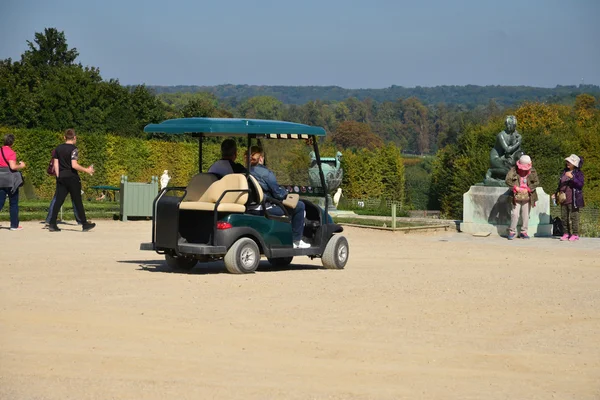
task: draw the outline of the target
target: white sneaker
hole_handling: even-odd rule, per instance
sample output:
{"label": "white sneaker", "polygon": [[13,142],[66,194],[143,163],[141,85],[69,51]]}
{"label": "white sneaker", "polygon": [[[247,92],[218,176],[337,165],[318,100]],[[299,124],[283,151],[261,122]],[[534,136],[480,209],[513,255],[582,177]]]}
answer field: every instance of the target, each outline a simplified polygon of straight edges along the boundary
{"label": "white sneaker", "polygon": [[296,248],[302,248],[300,249],[310,248],[311,246],[310,244],[305,242],[301,240],[297,242],[294,242],[293,247]]}

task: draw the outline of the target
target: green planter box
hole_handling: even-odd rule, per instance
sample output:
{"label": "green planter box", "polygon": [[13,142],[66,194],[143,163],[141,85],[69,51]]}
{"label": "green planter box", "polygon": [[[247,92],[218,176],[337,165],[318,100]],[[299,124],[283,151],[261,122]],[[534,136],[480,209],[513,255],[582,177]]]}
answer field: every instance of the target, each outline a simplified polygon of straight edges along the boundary
{"label": "green planter box", "polygon": [[127,217],[152,217],[153,210],[152,209],[153,202],[158,193],[158,178],[153,176],[150,183],[129,182],[127,176],[123,175],[121,178],[120,189],[120,212],[122,221],[127,221]]}

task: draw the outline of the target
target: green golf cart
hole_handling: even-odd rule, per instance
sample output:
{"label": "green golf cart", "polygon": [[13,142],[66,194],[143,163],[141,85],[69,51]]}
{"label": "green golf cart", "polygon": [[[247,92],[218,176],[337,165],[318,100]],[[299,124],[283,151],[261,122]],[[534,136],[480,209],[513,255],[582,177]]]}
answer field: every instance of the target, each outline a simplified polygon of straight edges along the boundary
{"label": "green golf cart", "polygon": [[[227,270],[231,273],[241,274],[255,272],[262,255],[274,266],[283,267],[292,263],[294,257],[307,256],[312,259],[321,258],[323,266],[329,269],[343,269],[348,261],[349,247],[347,239],[339,234],[344,229],[339,225],[335,224],[327,212],[328,205],[326,182],[322,171],[317,138],[327,135],[323,128],[281,121],[241,119],[199,118],[181,118],[148,125],[144,128],[145,132],[173,134],[191,134],[199,139],[199,173],[192,177],[187,187],[166,187],[159,192],[153,204],[152,243],[141,243],[140,250],[152,250],[165,255],[167,265],[174,270],[187,270],[193,268],[197,263],[223,259]],[[250,146],[266,140],[302,140],[312,146],[319,168],[321,187],[315,188],[287,184],[288,198],[281,202],[266,196],[255,178],[249,174],[229,174],[220,178],[213,174],[202,172],[202,141],[207,136],[247,137],[248,163],[250,158]],[[290,210],[299,200],[300,195],[305,205],[305,219],[303,239],[311,244],[309,248],[293,248]],[[284,215],[270,215],[265,202],[278,205],[284,211]],[[323,198],[326,206],[322,208],[309,199],[317,197]]]}

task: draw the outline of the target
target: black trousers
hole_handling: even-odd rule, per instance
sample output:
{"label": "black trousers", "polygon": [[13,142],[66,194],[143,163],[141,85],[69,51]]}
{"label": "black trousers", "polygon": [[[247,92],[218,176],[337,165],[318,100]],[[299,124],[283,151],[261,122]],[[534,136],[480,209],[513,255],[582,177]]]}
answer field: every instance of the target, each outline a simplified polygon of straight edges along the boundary
{"label": "black trousers", "polygon": [[82,203],[81,192],[81,182],[79,176],[71,176],[73,177],[61,178],[57,178],[56,189],[56,201],[52,210],[52,214],[50,220],[50,225],[56,225],[58,214],[66,198],[67,194],[70,194],[72,200],[76,208],[80,214],[81,221],[83,224],[87,223],[85,211]]}

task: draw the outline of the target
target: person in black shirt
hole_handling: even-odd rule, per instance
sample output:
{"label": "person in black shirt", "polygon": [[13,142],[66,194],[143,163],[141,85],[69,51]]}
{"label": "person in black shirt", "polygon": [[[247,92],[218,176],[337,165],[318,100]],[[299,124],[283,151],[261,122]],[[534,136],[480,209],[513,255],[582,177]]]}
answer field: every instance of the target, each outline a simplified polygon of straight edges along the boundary
{"label": "person in black shirt", "polygon": [[88,231],[94,228],[95,224],[87,221],[85,211],[82,203],[81,192],[81,182],[77,171],[85,172],[93,176],[94,170],[93,166],[86,168],[78,164],[78,160],[79,156],[77,147],[75,146],[77,138],[73,129],[68,129],[65,133],[65,143],[61,144],[55,149],[54,162],[54,168],[57,177],[56,190],[56,202],[53,208],[50,220],[49,231],[54,232],[60,231],[56,223],[59,211],[63,204],[67,195],[70,194],[76,208],[80,213],[80,217],[83,223],[83,232]]}
{"label": "person in black shirt", "polygon": [[221,145],[221,150],[222,158],[211,165],[208,172],[217,175],[219,179],[228,174],[239,173],[246,173],[246,168],[239,163],[235,162],[237,155],[237,146],[235,140],[231,139],[225,139]]}

